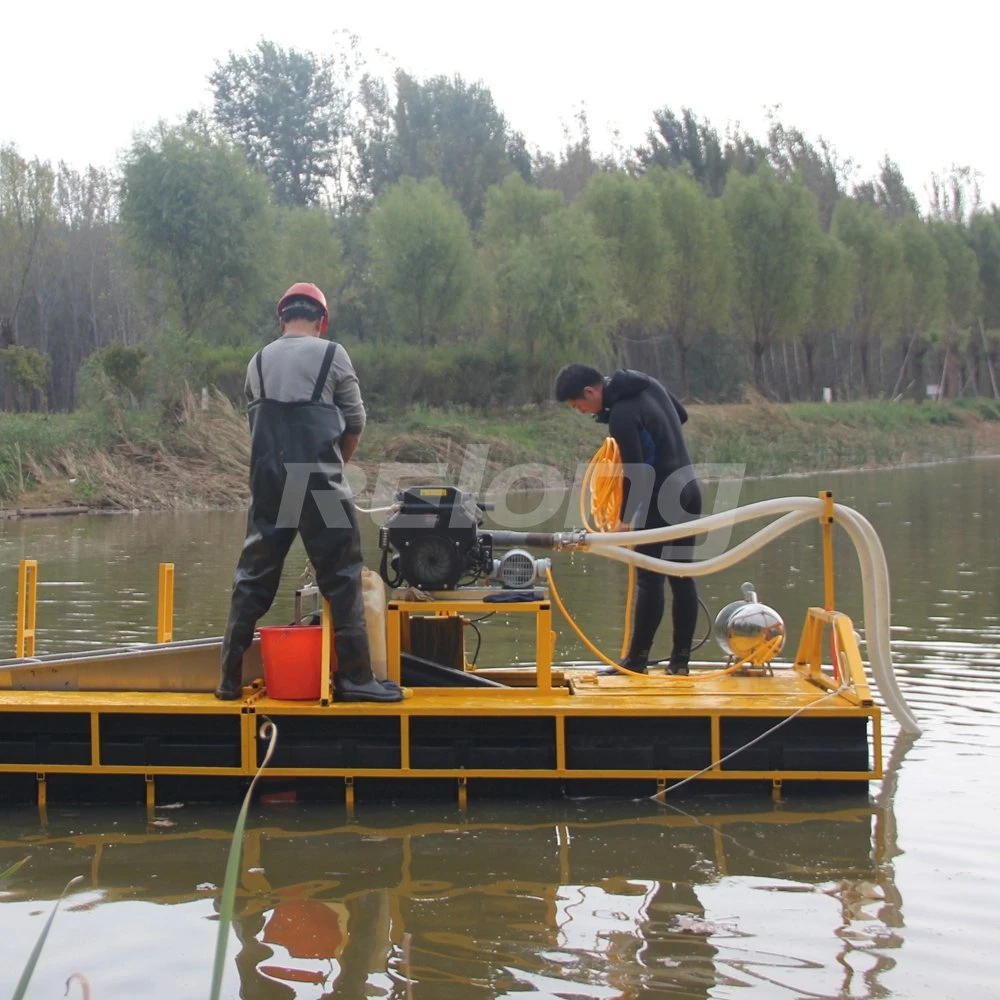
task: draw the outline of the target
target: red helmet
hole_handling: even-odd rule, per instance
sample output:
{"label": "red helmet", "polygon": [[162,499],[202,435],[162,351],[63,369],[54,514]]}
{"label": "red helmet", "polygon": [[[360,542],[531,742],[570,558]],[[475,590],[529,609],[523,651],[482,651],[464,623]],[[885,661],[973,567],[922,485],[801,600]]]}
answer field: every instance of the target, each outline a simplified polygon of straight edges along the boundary
{"label": "red helmet", "polygon": [[315,284],[307,282],[297,282],[290,286],[278,301],[277,310],[279,317],[284,306],[289,299],[298,298],[307,298],[319,305],[323,311],[323,317],[320,329],[320,333],[325,333],[328,327],[329,319],[329,311],[324,294]]}

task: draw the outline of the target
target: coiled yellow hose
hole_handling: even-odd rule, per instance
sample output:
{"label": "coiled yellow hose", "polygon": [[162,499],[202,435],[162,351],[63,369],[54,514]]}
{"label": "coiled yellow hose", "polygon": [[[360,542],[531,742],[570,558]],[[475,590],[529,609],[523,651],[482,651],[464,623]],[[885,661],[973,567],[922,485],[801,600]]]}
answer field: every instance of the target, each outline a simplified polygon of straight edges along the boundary
{"label": "coiled yellow hose", "polygon": [[[613,532],[619,524],[623,489],[623,473],[618,443],[609,435],[593,457],[583,477],[580,494],[580,515],[583,526],[590,532]],[[556,587],[550,568],[546,575],[554,602],[580,640],[602,662],[614,668],[618,673],[630,677],[642,676],[621,666],[606,655],[585,635],[563,603]],[[621,657],[625,657],[630,636],[635,580],[635,566],[628,565],[628,587]],[[737,662],[721,670],[693,675],[663,675],[653,679],[668,681],[699,682],[727,675],[744,665]],[[589,516],[585,497],[590,493]],[[622,545],[628,545],[626,531],[622,540]]]}

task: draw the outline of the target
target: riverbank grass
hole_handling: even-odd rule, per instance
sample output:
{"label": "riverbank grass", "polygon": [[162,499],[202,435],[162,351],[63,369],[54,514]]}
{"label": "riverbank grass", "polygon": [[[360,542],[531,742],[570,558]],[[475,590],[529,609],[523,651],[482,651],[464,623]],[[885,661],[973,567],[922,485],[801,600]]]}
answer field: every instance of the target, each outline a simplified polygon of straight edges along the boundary
{"label": "riverbank grass", "polygon": [[[71,414],[0,414],[0,503],[6,510],[81,505],[102,509],[177,509],[237,507],[245,503],[249,441],[245,416],[216,394],[205,408],[193,398],[168,420],[147,411],[123,411],[110,420],[107,413],[82,410]],[[779,405],[758,399],[745,404],[692,406],[685,432],[692,460],[699,465],[739,466],[750,477],[894,466],[1000,453],[1000,402],[983,399],[915,404],[909,401]],[[487,472],[532,462],[552,466],[568,477],[596,451],[607,429],[561,405],[543,404],[493,414],[413,405],[388,420],[370,420],[357,459],[372,483],[379,462],[434,463],[445,466],[454,480],[473,445],[485,449]]]}

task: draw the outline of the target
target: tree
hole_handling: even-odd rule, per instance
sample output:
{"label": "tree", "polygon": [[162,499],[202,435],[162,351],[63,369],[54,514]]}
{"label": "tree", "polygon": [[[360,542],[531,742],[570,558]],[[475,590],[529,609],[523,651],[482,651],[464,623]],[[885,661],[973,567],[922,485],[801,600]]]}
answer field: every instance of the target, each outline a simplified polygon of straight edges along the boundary
{"label": "tree", "polygon": [[821,137],[814,146],[799,129],[785,126],[776,118],[777,108],[771,112],[768,136],[768,160],[779,178],[798,178],[816,199],[823,231],[829,231],[835,206],[843,194],[853,167],[852,161],[840,162],[834,148]]}
{"label": "tree", "polygon": [[460,207],[435,177],[420,182],[405,178],[380,199],[369,220],[369,232],[375,281],[385,296],[392,324],[398,335],[422,345],[434,345],[458,317],[470,291],[474,264],[473,249],[469,227]]}
{"label": "tree", "polygon": [[630,345],[645,340],[652,325],[662,319],[670,289],[669,278],[672,256],[669,239],[661,221],[657,192],[647,180],[637,181],[620,172],[613,174],[598,174],[593,177],[582,199],[582,205],[592,217],[596,231],[604,241],[606,261],[615,295],[614,313],[617,330],[617,349],[622,359],[629,364]]}
{"label": "tree", "polygon": [[488,246],[498,247],[512,245],[523,237],[539,237],[544,230],[546,217],[563,207],[564,199],[558,191],[540,189],[528,184],[519,174],[513,173],[487,192],[484,217],[480,232],[483,243]]}
{"label": "tree", "polygon": [[925,398],[924,362],[929,349],[933,344],[938,326],[943,316],[945,301],[945,266],[928,226],[915,215],[908,215],[895,230],[895,236],[900,245],[902,265],[900,304],[900,331],[904,347],[904,368],[909,358],[913,399],[919,403]]}
{"label": "tree", "polygon": [[899,166],[886,155],[881,164],[878,176],[855,187],[854,196],[857,200],[878,209],[890,221],[897,222],[905,217],[919,215],[919,208],[916,198],[905,182]]}
{"label": "tree", "polygon": [[347,124],[347,96],[337,84],[334,59],[292,49],[287,50],[262,39],[255,50],[241,57],[230,52],[227,62],[218,64],[209,79],[213,89],[213,118],[224,133],[243,149],[250,164],[263,170],[272,181],[277,199],[281,204],[301,206],[320,202],[326,181],[339,172],[339,143]]}
{"label": "tree", "polygon": [[944,261],[945,283],[945,326],[944,357],[942,363],[941,395],[960,394],[962,385],[952,386],[952,365],[958,363],[968,338],[969,328],[978,306],[979,292],[979,264],[975,253],[967,244],[963,228],[950,222],[931,222],[931,234]]}
{"label": "tree", "polygon": [[237,332],[238,324],[256,312],[273,238],[272,213],[266,179],[248,167],[242,153],[202,132],[183,127],[171,128],[162,125],[151,134],[137,139],[125,161],[121,215],[133,249],[144,270],[154,299],[159,281],[166,286],[162,308],[176,312],[186,333],[198,331],[210,338]]}
{"label": "tree", "polygon": [[815,357],[817,349],[824,338],[835,335],[847,325],[851,316],[856,278],[856,262],[851,253],[837,240],[826,233],[817,233],[814,251],[815,268],[807,322],[801,339],[805,355],[808,390],[811,398],[815,398],[816,382]]}
{"label": "tree", "polygon": [[939,221],[946,221],[961,225],[965,223],[980,210],[982,203],[980,185],[981,173],[968,166],[954,166],[945,174],[932,174],[930,192],[931,219]]}
{"label": "tree", "polygon": [[512,346],[529,362],[528,371],[532,373],[536,399],[547,397],[553,375],[560,365],[576,357],[592,358],[598,365],[608,357],[608,343],[605,333],[610,288],[606,272],[604,248],[590,217],[575,206],[546,214],[539,234],[522,236],[501,255],[496,276],[504,347]]}
{"label": "tree", "polygon": [[[36,393],[40,395],[44,402],[44,393],[51,377],[52,359],[48,354],[36,349],[15,344],[0,349],[0,363],[8,377],[32,396]],[[35,408],[34,401],[29,406]]]}
{"label": "tree", "polygon": [[12,145],[2,145],[0,149],[0,349],[18,343],[18,318],[24,303],[30,275],[37,262],[43,232],[53,217],[54,174],[50,166],[35,159],[27,162]]}
{"label": "tree", "polygon": [[[1000,212],[995,207],[991,214],[977,213],[971,220],[967,233],[967,239],[977,258],[981,293],[977,318],[979,337],[977,344],[977,361],[984,362],[989,374],[991,387],[994,397],[1000,398],[1000,387],[998,383],[996,370],[1000,353]],[[978,355],[978,347],[982,347],[983,355]]]}
{"label": "tree", "polygon": [[724,188],[729,165],[719,135],[707,120],[699,120],[691,109],[683,107],[680,119],[668,106],[654,112],[654,127],[647,132],[646,145],[635,150],[638,163],[643,171],[657,166],[668,171],[686,165],[695,179],[711,196],[720,196]]}
{"label": "tree", "polygon": [[868,395],[874,395],[875,381],[872,369],[872,354],[879,351],[885,336],[898,330],[900,284],[902,276],[900,247],[889,230],[882,214],[872,206],[845,199],[838,204],[833,221],[833,234],[852,251],[857,262],[857,277],[851,327],[853,337],[858,348],[865,390]]}
{"label": "tree", "polygon": [[679,170],[667,173],[655,169],[646,175],[658,194],[660,218],[673,251],[667,276],[670,291],[664,297],[663,321],[675,344],[679,366],[679,383],[682,396],[688,393],[688,356],[691,349],[705,333],[723,324],[729,314],[732,279],[732,250],[721,203],[708,197],[704,190],[686,172]]}
{"label": "tree", "polygon": [[809,314],[814,268],[814,254],[819,228],[815,203],[808,191],[797,181],[778,182],[769,167],[761,167],[752,177],[731,176],[722,199],[734,252],[735,331],[748,342],[751,351],[755,388],[764,392],[763,355],[777,339],[799,335]]}
{"label": "tree", "polygon": [[349,174],[353,197],[365,205],[393,181],[395,175],[393,142],[394,130],[391,99],[385,82],[379,77],[366,73],[361,76],[351,110],[350,129],[353,146],[353,155],[350,162]]}
{"label": "tree", "polygon": [[602,170],[615,169],[608,158],[596,159],[592,149],[588,117],[585,108],[581,107],[575,115],[576,131],[565,125],[563,129],[564,145],[558,155],[547,153],[537,153],[532,166],[532,182],[541,188],[558,192],[569,202],[574,201],[583,193],[593,176]]}
{"label": "tree", "polygon": [[505,118],[497,108],[489,89],[480,82],[468,84],[460,77],[437,76],[421,82],[400,70],[396,76],[396,100],[393,116],[394,132],[386,161],[387,175],[375,181],[374,188],[376,195],[387,184],[406,176],[417,178],[437,177],[458,202],[472,225],[477,226],[482,218],[487,190],[515,169],[526,178],[530,175],[530,161],[522,137],[509,128]]}
{"label": "tree", "polygon": [[114,388],[126,394],[132,405],[137,405],[146,390],[148,378],[147,355],[143,347],[130,347],[118,344],[114,344],[102,351],[97,357],[104,372]]}
{"label": "tree", "polygon": [[344,259],[343,247],[335,229],[333,218],[325,210],[318,208],[294,208],[280,212],[279,219],[281,273],[275,285],[287,285],[293,281],[304,280],[314,282],[324,291],[332,314],[348,275],[348,266]]}

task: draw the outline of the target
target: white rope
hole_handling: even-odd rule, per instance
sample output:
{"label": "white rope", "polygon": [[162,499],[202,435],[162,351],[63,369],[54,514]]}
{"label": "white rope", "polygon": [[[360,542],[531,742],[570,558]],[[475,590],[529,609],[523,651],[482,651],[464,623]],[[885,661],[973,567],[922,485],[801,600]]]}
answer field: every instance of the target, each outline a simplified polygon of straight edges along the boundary
{"label": "white rope", "polygon": [[396,509],[396,505],[394,504],[380,507],[368,508],[363,508],[355,504],[356,511],[366,514],[384,513]]}
{"label": "white rope", "polygon": [[700,770],[656,793],[650,798],[663,802],[667,794],[674,791],[689,782],[726,762],[770,735],[809,709],[834,696],[839,695],[846,689],[846,684],[803,706],[787,717],[735,750]]}

